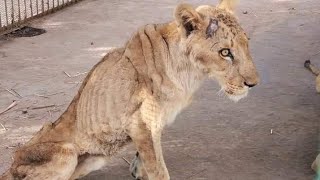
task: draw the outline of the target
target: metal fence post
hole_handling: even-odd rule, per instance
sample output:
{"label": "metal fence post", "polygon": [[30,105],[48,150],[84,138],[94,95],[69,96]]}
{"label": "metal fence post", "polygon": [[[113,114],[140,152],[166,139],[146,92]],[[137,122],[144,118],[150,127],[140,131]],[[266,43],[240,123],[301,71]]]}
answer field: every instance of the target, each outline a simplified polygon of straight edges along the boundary
{"label": "metal fence post", "polygon": [[33,19],[44,15],[55,11],[62,8],[76,3],[81,0],[22,0],[0,0],[0,5],[4,3],[4,11],[0,9],[0,35],[4,33],[14,29],[24,24],[24,23]]}

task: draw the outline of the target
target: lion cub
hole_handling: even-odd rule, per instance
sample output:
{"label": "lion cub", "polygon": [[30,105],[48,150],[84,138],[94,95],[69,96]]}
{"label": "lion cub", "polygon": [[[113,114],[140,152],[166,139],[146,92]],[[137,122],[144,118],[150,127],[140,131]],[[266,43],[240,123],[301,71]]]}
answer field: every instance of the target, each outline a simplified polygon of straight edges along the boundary
{"label": "lion cub", "polygon": [[118,152],[131,142],[136,146],[137,153],[130,168],[131,175],[136,179],[163,180],[170,180],[169,172],[164,161],[161,140],[162,131],[165,126],[173,122],[177,114],[189,104],[193,94],[201,85],[204,80],[209,78],[218,82],[226,96],[232,100],[237,101],[246,96],[251,88],[259,83],[259,76],[249,50],[249,40],[234,14],[235,0],[221,0],[217,6],[203,6],[195,8],[187,4],[180,4],[175,8],[173,21],[162,24],[150,24],[140,27],[138,31],[134,33],[124,46],[110,51],[99,63],[94,66],[83,82],[77,94],[64,113],[53,123],[47,124],[27,143],[15,152],[13,165],[0,179],[65,180],[77,179],[106,165],[108,158]]}

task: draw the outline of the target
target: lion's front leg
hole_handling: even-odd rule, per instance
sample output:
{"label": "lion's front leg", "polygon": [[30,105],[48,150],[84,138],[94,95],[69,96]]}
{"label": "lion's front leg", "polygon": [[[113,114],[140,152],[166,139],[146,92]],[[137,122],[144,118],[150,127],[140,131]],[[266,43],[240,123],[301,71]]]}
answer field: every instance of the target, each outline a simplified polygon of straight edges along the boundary
{"label": "lion's front leg", "polygon": [[[130,169],[133,176],[137,179],[141,179],[146,180],[144,179],[155,180],[168,180],[170,179],[168,171],[164,162],[163,157],[161,146],[161,131],[153,131],[147,128],[146,124],[139,122],[133,129],[130,134],[131,137],[139,153],[139,154],[133,162]],[[146,173],[147,177],[141,177]]]}
{"label": "lion's front leg", "polygon": [[144,167],[142,163],[142,161],[140,157],[139,152],[136,152],[136,154],[131,162],[129,170],[133,178],[134,177],[136,179],[142,180],[140,179],[147,180],[148,180],[147,176],[148,176]]}

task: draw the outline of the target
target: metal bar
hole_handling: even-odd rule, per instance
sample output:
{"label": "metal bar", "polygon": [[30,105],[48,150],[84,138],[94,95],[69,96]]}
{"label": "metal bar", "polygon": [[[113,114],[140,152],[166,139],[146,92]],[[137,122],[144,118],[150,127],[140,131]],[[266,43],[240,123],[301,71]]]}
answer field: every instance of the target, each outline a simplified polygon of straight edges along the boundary
{"label": "metal bar", "polygon": [[20,4],[20,0],[18,0],[18,20],[20,23],[21,19],[21,11]]}
{"label": "metal bar", "polygon": [[32,0],[30,0],[30,4],[31,16],[29,17],[33,17],[33,13]]}
{"label": "metal bar", "polygon": [[44,13],[44,0],[41,0],[42,9],[42,13]]}
{"label": "metal bar", "polygon": [[2,14],[1,16],[1,10],[0,13],[0,30],[2,26],[2,16],[1,18]]}
{"label": "metal bar", "polygon": [[14,22],[14,9],[13,0],[11,0],[11,24],[15,23]]}
{"label": "metal bar", "polygon": [[[43,12],[45,13],[33,14],[34,9],[33,4],[35,0],[23,0],[11,0],[0,0],[1,1],[5,3],[5,12],[1,11],[0,14],[0,35],[2,35],[11,32],[21,26],[34,19],[41,17],[46,14],[51,13],[61,8],[72,5],[82,0],[59,0],[59,6],[57,6],[57,2],[53,2],[50,8],[50,1],[55,1],[53,0],[41,0],[41,2],[43,5]],[[38,12],[42,11],[41,10],[40,4],[40,0],[37,0],[38,2]],[[16,14],[18,12],[14,12],[14,8],[15,9],[20,12],[20,16]],[[24,18],[22,13],[23,9],[22,5],[24,5]],[[11,23],[10,14],[12,17],[12,24],[9,23]],[[49,5],[47,6],[49,7],[45,8],[45,4]],[[8,3],[12,2],[11,7]],[[18,4],[18,9],[15,5]],[[31,15],[29,16],[30,11],[31,11]],[[20,21],[17,21],[19,17]],[[14,1],[16,4],[13,4]],[[11,14],[10,10],[12,10]]]}
{"label": "metal bar", "polygon": [[38,1],[39,0],[36,0],[36,6],[37,10],[36,11],[38,16],[39,13],[38,8],[39,10]]}
{"label": "metal bar", "polygon": [[6,20],[6,26],[10,25],[9,24],[8,19],[8,13],[7,4],[7,0],[5,0],[5,6]]}
{"label": "metal bar", "polygon": [[24,14],[25,12],[24,17],[25,15],[24,19],[27,19],[27,7],[26,0],[24,0]]}

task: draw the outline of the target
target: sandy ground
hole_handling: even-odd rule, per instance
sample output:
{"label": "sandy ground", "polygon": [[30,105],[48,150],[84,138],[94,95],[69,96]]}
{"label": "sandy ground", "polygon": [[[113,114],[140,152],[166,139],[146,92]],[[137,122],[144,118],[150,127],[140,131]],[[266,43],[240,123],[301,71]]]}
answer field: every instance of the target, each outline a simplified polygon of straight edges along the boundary
{"label": "sandy ground", "polygon": [[[320,50],[320,0],[242,0],[237,13],[241,22],[251,38],[251,50],[263,82],[251,91],[249,97],[236,104],[215,94],[219,88],[215,82],[207,81],[196,95],[193,104],[180,115],[174,124],[166,129],[163,141],[164,155],[172,180],[202,179],[233,180],[297,180],[312,179],[313,175],[310,166],[318,151],[320,104],[320,96],[315,93],[314,78],[302,65],[307,58],[319,66]],[[0,117],[0,122],[7,130],[0,130],[0,173],[4,172],[11,162],[12,153],[16,147],[25,142],[47,121],[53,121],[61,114],[73,97],[85,75],[74,77],[67,77],[62,71],[74,75],[88,71],[110,48],[121,46],[139,26],[148,23],[160,23],[172,20],[173,9],[179,1],[173,0],[156,1],[152,0],[143,1],[133,0],[87,0],[49,16],[38,20],[31,25],[45,29],[49,32],[36,37],[15,39],[0,42],[0,110],[4,109],[16,100],[18,105]],[[123,180],[130,179],[127,165],[120,157],[131,159],[135,149],[131,146],[124,152],[111,159],[108,167],[98,172],[93,173],[84,179],[102,179]],[[200,1],[190,0],[193,5],[217,3],[215,1]],[[16,90],[23,98],[16,97],[6,91],[5,88]],[[51,105],[55,106],[38,109],[37,108]],[[242,11],[249,11],[244,15]]]}

